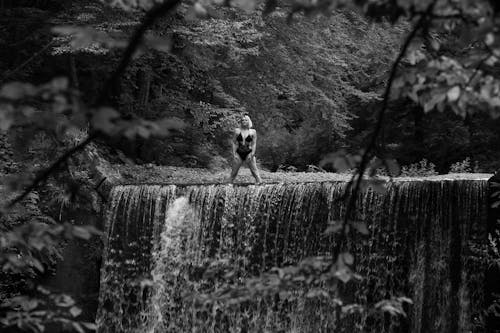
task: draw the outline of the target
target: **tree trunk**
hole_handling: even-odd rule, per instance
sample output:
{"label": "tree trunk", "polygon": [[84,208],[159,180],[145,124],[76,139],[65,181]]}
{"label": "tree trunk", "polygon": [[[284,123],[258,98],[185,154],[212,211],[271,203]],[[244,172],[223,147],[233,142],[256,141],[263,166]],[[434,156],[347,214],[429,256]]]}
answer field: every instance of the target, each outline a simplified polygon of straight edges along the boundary
{"label": "tree trunk", "polygon": [[79,90],[79,84],[76,66],[76,62],[75,57],[73,54],[70,54],[69,57],[70,75],[71,81],[71,85],[75,90]]}
{"label": "tree trunk", "polygon": [[138,73],[138,85],[139,89],[138,94],[138,104],[139,108],[138,113],[139,115],[143,116],[147,110],[152,79],[152,72],[151,68],[147,67],[148,68],[142,69]]}

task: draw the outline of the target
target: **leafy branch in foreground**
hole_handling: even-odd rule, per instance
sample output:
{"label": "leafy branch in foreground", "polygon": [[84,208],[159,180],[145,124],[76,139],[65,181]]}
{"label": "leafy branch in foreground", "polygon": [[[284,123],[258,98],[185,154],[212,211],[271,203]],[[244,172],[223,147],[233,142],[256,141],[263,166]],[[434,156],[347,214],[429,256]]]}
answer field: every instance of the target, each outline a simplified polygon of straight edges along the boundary
{"label": "leafy branch in foreground", "polygon": [[[73,110],[73,126],[81,126],[85,123],[85,119],[90,120],[92,132],[89,136],[67,151],[48,167],[41,171],[24,191],[13,199],[6,207],[11,207],[20,201],[40,184],[49,178],[64,163],[76,153],[82,150],[91,142],[102,135],[109,136],[125,135],[131,138],[135,134],[144,137],[152,135],[169,135],[169,130],[182,128],[183,124],[178,120],[166,119],[159,122],[147,122],[139,120],[127,121],[119,118],[119,113],[109,108],[97,108],[93,107],[83,114],[81,110]],[[146,13],[142,22],[131,37],[118,65],[105,84],[94,104],[98,106],[109,103],[113,87],[117,85],[119,79],[123,74],[130,63],[134,54],[141,44],[145,34],[158,19],[172,11],[182,1],[178,0],[171,0],[155,6]],[[9,104],[27,97],[31,98],[41,94],[46,99],[43,87],[47,86],[38,87],[28,84],[14,82],[3,86],[0,91],[0,102],[4,101],[0,115],[3,119],[3,131],[8,130],[10,126],[14,125],[14,108]],[[83,38],[79,34],[91,33],[83,29],[56,28],[55,31],[61,33],[76,33],[79,38]],[[67,104],[64,98],[55,99],[60,105],[54,111],[58,113],[67,112],[72,106]],[[62,90],[68,89],[68,85],[66,79],[54,80],[52,85],[47,87]],[[23,110],[23,114],[28,118],[37,111],[32,107],[26,106]],[[52,119],[61,122],[60,118],[52,114]],[[163,44],[155,44],[159,46],[163,48]],[[92,35],[86,37],[91,39]]]}
{"label": "leafy branch in foreground", "polygon": [[[36,173],[32,181],[22,175],[15,181],[11,182],[13,188],[22,187],[21,193],[11,192],[6,194],[6,198],[15,197],[4,203],[0,211],[1,222],[8,229],[0,236],[0,260],[2,280],[9,281],[13,279],[24,284],[6,296],[0,306],[0,327],[8,328],[16,326],[20,329],[36,332],[44,332],[49,324],[55,324],[80,332],[97,329],[95,324],[79,320],[82,311],[69,295],[53,293],[38,285],[37,277],[45,272],[50,263],[45,263],[48,259],[60,257],[58,248],[60,241],[76,238],[87,240],[93,235],[101,234],[91,226],[75,226],[68,223],[56,223],[48,218],[40,221],[31,215],[22,218],[20,222],[8,223],[4,220],[17,220],[16,213],[20,203],[24,208],[32,196],[37,196],[35,190],[63,167],[69,159],[97,138],[124,136],[130,138],[169,135],[171,130],[180,130],[184,125],[179,119],[166,119],[154,122],[141,119],[124,119],[115,109],[100,106],[109,103],[111,91],[130,63],[134,54],[143,40],[144,35],[157,19],[173,10],[180,1],[174,0],[153,7],[145,16],[144,20],[132,36],[118,66],[104,86],[93,106],[81,107],[78,92],[69,87],[68,79],[57,78],[45,84],[40,85],[18,82],[10,82],[0,87],[0,130],[5,133],[12,128],[20,126],[29,130],[28,135],[42,131],[51,136],[65,151],[47,167]],[[69,139],[73,131],[86,127],[90,124],[90,134],[74,145]],[[163,41],[158,41],[153,45],[159,48],[164,48]],[[26,137],[26,145],[32,138]]]}

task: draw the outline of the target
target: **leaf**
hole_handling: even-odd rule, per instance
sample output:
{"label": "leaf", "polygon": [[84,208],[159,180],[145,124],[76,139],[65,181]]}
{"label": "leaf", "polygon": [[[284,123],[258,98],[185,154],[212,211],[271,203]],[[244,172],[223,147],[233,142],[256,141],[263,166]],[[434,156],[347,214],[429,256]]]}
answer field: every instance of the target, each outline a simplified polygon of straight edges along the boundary
{"label": "leaf", "polygon": [[350,304],[348,305],[342,306],[341,309],[342,313],[351,314],[358,312],[363,312],[363,307],[358,304]]}
{"label": "leaf", "polygon": [[407,297],[401,296],[402,297],[398,297],[397,300],[402,303],[404,303],[413,304],[413,303],[412,299],[411,299]]}
{"label": "leaf", "polygon": [[89,330],[97,330],[97,325],[93,323],[87,322],[81,322],[80,324]]}
{"label": "leaf", "polygon": [[385,305],[381,306],[381,310],[384,312],[387,312],[394,316],[399,315],[404,315],[404,311],[390,304],[383,304]]}
{"label": "leaf", "polygon": [[354,229],[355,229],[359,232],[364,235],[369,235],[369,231],[365,223],[363,222],[357,221],[355,221],[350,223]]}
{"label": "leaf", "polygon": [[8,83],[2,86],[0,90],[0,97],[15,100],[20,99],[26,96],[32,96],[36,94],[37,89],[33,85],[16,81],[15,82]]}
{"label": "leaf", "polygon": [[176,117],[171,117],[167,118],[164,118],[160,120],[155,122],[155,129],[152,134],[155,136],[160,137],[164,137],[170,135],[172,131],[181,131],[186,127],[186,123],[181,119]]}
{"label": "leaf", "polygon": [[344,283],[346,283],[351,280],[352,276],[352,271],[346,266],[344,266],[336,271],[334,275],[340,280]]}
{"label": "leaf", "polygon": [[85,331],[80,324],[76,322],[73,322],[71,323],[73,327],[74,327],[77,332],[81,333],[85,333]]}
{"label": "leaf", "polygon": [[486,33],[485,40],[485,44],[489,46],[493,45],[493,44],[495,41],[495,37],[493,33],[488,33],[487,35]]}
{"label": "leaf", "polygon": [[5,105],[0,105],[0,131],[4,131],[3,132],[7,131],[11,127],[14,122],[13,109],[12,105],[7,105],[3,104]]}
{"label": "leaf", "polygon": [[324,290],[318,289],[311,289],[313,290],[309,290],[305,296],[308,298],[324,297],[327,298],[329,297],[328,293]]}
{"label": "leaf", "polygon": [[460,96],[460,93],[461,91],[459,86],[455,86],[448,91],[446,95],[448,99],[449,102],[453,102],[457,101]]}
{"label": "leaf", "polygon": [[342,258],[345,264],[346,263],[348,265],[352,265],[354,262],[354,258],[352,254],[348,252],[346,252],[342,254]]}
{"label": "leaf", "polygon": [[436,51],[438,51],[439,50],[441,45],[440,45],[439,41],[438,41],[435,39],[434,38],[431,42],[431,47]]}
{"label": "leaf", "polygon": [[435,108],[435,106],[442,102],[446,99],[447,95],[448,94],[441,94],[437,93],[431,97],[428,101],[424,103],[424,112],[427,113]]}
{"label": "leaf", "polygon": [[414,65],[420,62],[421,61],[426,59],[426,57],[424,53],[419,50],[415,50],[415,51],[409,53],[408,57],[407,57],[410,64],[413,65]]}
{"label": "leaf", "polygon": [[146,36],[145,37],[145,41],[148,46],[152,48],[161,52],[169,53],[171,51],[172,47],[172,40],[170,37],[166,36],[160,36],[148,35]]}
{"label": "leaf", "polygon": [[45,271],[43,266],[40,261],[35,258],[32,258],[31,261],[31,265],[36,268],[39,272],[43,273]]}
{"label": "leaf", "polygon": [[234,7],[237,7],[241,9],[247,13],[249,13],[255,10],[256,6],[256,0],[232,0],[231,3]]}
{"label": "leaf", "polygon": [[30,299],[21,303],[21,308],[22,306],[23,310],[28,311],[34,310],[38,306],[39,302],[38,300],[34,299]]}
{"label": "leaf", "polygon": [[69,311],[72,316],[75,317],[79,316],[82,312],[82,311],[79,307],[75,306],[71,307]]}
{"label": "leaf", "polygon": [[83,240],[88,240],[91,236],[91,234],[87,228],[78,226],[73,226],[72,231],[72,235],[73,235],[78,238],[85,239]]}
{"label": "leaf", "polygon": [[54,300],[54,302],[57,306],[62,307],[70,307],[74,305],[75,303],[75,302],[71,296],[64,294],[60,295],[57,295]]}
{"label": "leaf", "polygon": [[56,92],[63,91],[67,90],[69,86],[69,80],[65,77],[58,77],[49,82],[50,87],[52,91]]}
{"label": "leaf", "polygon": [[323,233],[324,235],[328,235],[339,232],[342,228],[343,222],[341,221],[334,221],[334,222],[329,224]]}
{"label": "leaf", "polygon": [[99,130],[106,134],[112,134],[116,131],[116,126],[114,122],[119,119],[120,115],[117,111],[111,108],[105,107],[97,110],[94,114],[91,121],[92,122],[92,126],[95,130]]}
{"label": "leaf", "polygon": [[193,5],[193,8],[194,12],[197,17],[203,17],[207,16],[208,13],[206,9],[201,3],[197,2]]}

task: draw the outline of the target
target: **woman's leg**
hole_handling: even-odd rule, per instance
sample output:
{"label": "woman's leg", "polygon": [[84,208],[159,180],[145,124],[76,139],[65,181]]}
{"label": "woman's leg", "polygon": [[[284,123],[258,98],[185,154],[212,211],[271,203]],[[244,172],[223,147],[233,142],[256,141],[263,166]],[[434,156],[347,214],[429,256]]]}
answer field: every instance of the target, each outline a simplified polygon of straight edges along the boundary
{"label": "woman's leg", "polygon": [[257,183],[261,183],[262,181],[259,174],[259,171],[256,164],[256,160],[255,156],[251,156],[248,161],[248,165],[252,174],[255,179]]}
{"label": "woman's leg", "polygon": [[232,183],[236,177],[240,168],[243,163],[243,161],[238,157],[234,157],[232,167],[232,171],[230,177],[230,182]]}

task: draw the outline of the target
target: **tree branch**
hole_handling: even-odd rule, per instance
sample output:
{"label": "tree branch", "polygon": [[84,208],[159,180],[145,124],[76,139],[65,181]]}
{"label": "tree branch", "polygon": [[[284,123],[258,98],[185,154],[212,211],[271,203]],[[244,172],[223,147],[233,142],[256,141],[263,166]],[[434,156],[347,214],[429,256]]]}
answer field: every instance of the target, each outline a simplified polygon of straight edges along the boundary
{"label": "tree branch", "polygon": [[134,54],[142,41],[146,31],[150,29],[153,26],[157,19],[167,14],[178,6],[182,0],[169,0],[156,6],[147,12],[140,26],[135,31],[131,38],[127,47],[124,52],[119,64],[104,86],[95,103],[97,105],[102,105],[109,102],[110,95],[112,88],[118,84],[121,76],[130,63]]}
{"label": "tree branch", "polygon": [[54,44],[55,40],[52,40],[41,49],[20,65],[11,71],[7,71],[0,80],[0,84],[2,84],[3,83],[13,75],[22,69],[32,61],[42,54],[53,44]]}
{"label": "tree branch", "polygon": [[[129,42],[122,56],[120,63],[106,83],[104,87],[96,101],[95,105],[101,105],[107,102],[111,88],[115,85],[130,63],[133,55],[136,51],[140,44],[146,31],[152,27],[156,20],[176,8],[182,0],[169,0],[156,6],[147,12],[140,26],[136,29]],[[47,168],[40,172],[35,178],[32,183],[10,202],[6,207],[10,208],[25,198],[32,190],[36,189],[38,185],[48,179],[52,173],[58,170],[61,165],[72,156],[83,149],[98,136],[98,132],[91,134],[84,140],[74,147],[68,150]],[[47,46],[32,57],[27,62],[42,52],[51,45],[52,41]]]}
{"label": "tree branch", "polygon": [[72,148],[67,151],[48,167],[38,174],[29,186],[19,195],[15,198],[8,204],[7,208],[12,208],[14,205],[22,200],[33,190],[42,182],[46,180],[54,171],[58,170],[61,165],[74,154],[79,151],[83,150],[95,137],[95,136],[89,136],[84,140]]}
{"label": "tree branch", "polygon": [[384,119],[390,98],[391,89],[397,73],[398,67],[405,55],[411,43],[426,21],[431,14],[435,5],[436,1],[429,5],[425,13],[420,15],[418,20],[406,38],[399,53],[392,66],[384,93],[382,103],[370,141],[363,154],[357,170],[349,182],[345,191],[345,197],[347,201],[344,219],[340,233],[340,238],[337,244],[335,255],[339,255],[347,239],[346,230],[350,217],[355,208],[357,196],[360,191],[362,181],[370,160],[372,156],[372,152],[376,146],[377,140],[383,126]]}

